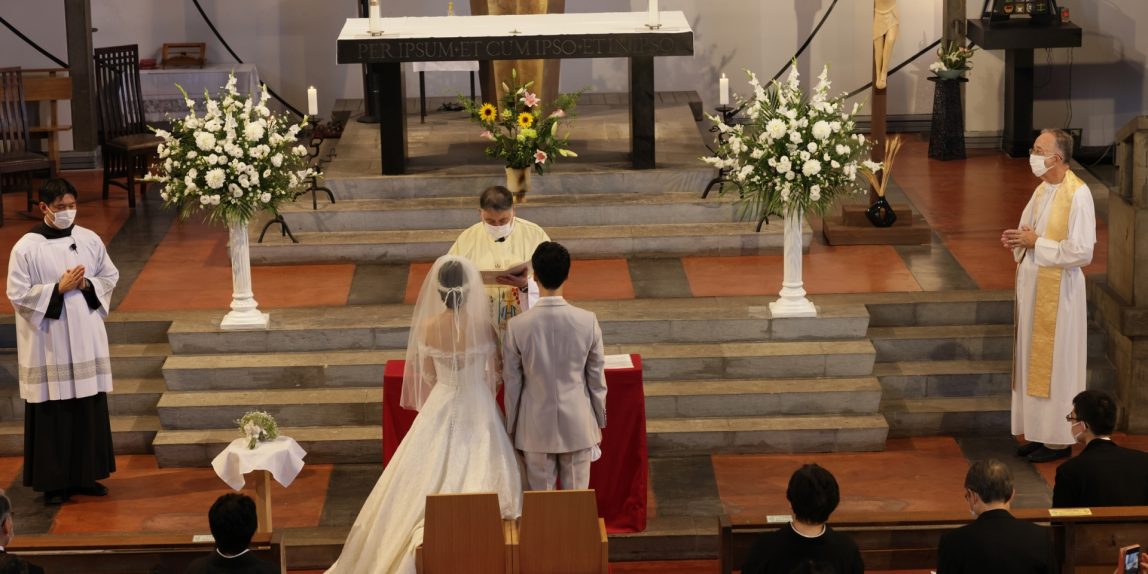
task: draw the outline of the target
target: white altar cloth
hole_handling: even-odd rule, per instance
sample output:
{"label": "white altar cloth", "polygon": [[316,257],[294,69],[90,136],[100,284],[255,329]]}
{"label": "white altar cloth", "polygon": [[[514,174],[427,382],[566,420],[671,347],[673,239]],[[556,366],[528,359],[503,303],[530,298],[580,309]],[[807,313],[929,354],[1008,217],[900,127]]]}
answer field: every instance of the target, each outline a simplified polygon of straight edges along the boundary
{"label": "white altar cloth", "polygon": [[234,490],[241,490],[245,483],[245,474],[257,470],[265,470],[271,473],[275,480],[285,487],[290,485],[304,466],[303,459],[307,453],[293,438],[281,436],[273,440],[259,443],[255,449],[247,449],[248,438],[236,438],[212,461],[212,465],[218,476]]}
{"label": "white altar cloth", "polygon": [[468,16],[415,17],[381,18],[382,36],[368,35],[369,22],[367,18],[347,18],[338,40],[389,39],[477,38],[530,36],[593,35],[597,34],[676,33],[693,31],[682,11],[665,11],[660,13],[661,28],[651,30],[645,26],[648,16],[647,12],[551,14]]}

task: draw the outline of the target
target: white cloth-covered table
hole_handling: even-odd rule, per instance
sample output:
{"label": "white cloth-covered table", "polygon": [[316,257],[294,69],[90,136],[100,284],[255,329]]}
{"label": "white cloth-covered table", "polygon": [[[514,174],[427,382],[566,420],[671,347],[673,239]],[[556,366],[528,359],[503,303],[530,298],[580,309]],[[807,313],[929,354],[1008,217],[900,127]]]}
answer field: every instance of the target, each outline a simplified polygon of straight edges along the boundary
{"label": "white cloth-covered table", "polygon": [[237,90],[244,95],[259,94],[260,84],[257,68],[254,64],[213,64],[200,68],[158,69],[140,70],[140,84],[146,122],[164,121],[170,115],[180,117],[186,113],[186,104],[176,84],[182,86],[189,96],[198,103],[201,113],[205,88],[212,97],[219,96],[227,82],[230,74],[234,73],[237,83]]}
{"label": "white cloth-covered table", "polygon": [[[505,15],[382,18],[380,23],[384,34],[379,37],[368,35],[369,18],[347,18],[338,40],[365,39],[487,38],[504,37],[512,44],[514,35],[532,40],[536,37],[573,35],[630,34],[634,33],[664,35],[692,31],[683,11],[660,11],[660,28],[653,30],[646,28],[648,13],[644,10],[632,12]],[[482,59],[483,54],[473,54],[477,58]],[[458,56],[469,57],[464,52]]]}
{"label": "white cloth-covered table", "polygon": [[283,486],[289,486],[304,466],[303,459],[307,453],[293,438],[281,436],[273,440],[261,443],[254,449],[247,449],[248,438],[239,438],[233,441],[213,460],[212,465],[218,476],[233,489],[238,490],[242,489],[245,483],[244,474],[261,469],[267,471]]}

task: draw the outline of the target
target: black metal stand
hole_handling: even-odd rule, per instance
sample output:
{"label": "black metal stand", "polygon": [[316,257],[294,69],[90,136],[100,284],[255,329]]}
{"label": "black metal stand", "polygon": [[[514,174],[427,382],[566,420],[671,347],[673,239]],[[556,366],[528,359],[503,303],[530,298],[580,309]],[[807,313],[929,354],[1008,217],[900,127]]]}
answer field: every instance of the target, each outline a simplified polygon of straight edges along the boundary
{"label": "black metal stand", "polygon": [[960,88],[960,84],[969,81],[965,78],[957,78],[949,79],[937,77],[931,77],[927,79],[936,83],[931,122],[928,157],[932,159],[945,160],[966,159],[962,102]]}
{"label": "black metal stand", "polygon": [[[320,186],[318,182],[319,174],[310,176],[310,185],[307,189],[297,194],[295,198],[310,192],[312,196],[313,210],[317,210],[318,205],[317,192],[324,192],[332,204],[336,203],[332,190],[325,186]],[[289,237],[293,243],[299,243],[298,239],[292,233],[288,224],[281,214],[276,213],[276,217],[265,224],[258,239],[258,243],[262,243],[266,233],[273,225],[277,224],[281,226],[281,235]],[[315,136],[303,137],[308,140],[308,162],[314,167],[318,168],[322,162],[319,156],[324,137]],[[315,133],[314,129],[321,124],[316,120],[312,120],[311,133]]]}

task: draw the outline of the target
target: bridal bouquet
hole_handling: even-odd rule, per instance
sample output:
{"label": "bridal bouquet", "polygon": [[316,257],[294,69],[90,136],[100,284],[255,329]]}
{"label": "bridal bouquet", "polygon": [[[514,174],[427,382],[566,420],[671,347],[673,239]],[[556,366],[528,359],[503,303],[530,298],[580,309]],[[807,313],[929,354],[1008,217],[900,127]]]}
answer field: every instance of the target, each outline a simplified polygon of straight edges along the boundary
{"label": "bridal bouquet", "polygon": [[702,160],[716,168],[729,170],[730,177],[742,187],[741,203],[742,217],[760,220],[771,214],[803,213],[808,210],[823,215],[840,196],[866,192],[865,180],[856,176],[863,171],[878,172],[882,165],[867,160],[870,146],[862,134],[853,134],[858,103],[846,110],[844,96],[831,97],[827,66],[823,70],[810,97],[802,92],[795,64],[786,81],[763,86],[752,72],[747,72],[754,94],[749,98],[738,97],[738,102],[749,120],[745,124],[728,125],[717,117],[710,117],[724,137],[714,157],[707,157]]}
{"label": "bridal bouquet", "polygon": [[261,442],[273,440],[278,437],[278,428],[277,423],[273,417],[268,413],[263,411],[251,411],[241,418],[235,421],[248,440],[248,449],[254,449]]}
{"label": "bridal bouquet", "polygon": [[492,142],[485,150],[488,156],[505,160],[506,167],[514,169],[533,169],[540,175],[558,157],[577,157],[576,153],[568,148],[568,134],[560,135],[558,131],[559,119],[574,117],[574,108],[583,91],[560,95],[553,105],[553,111],[546,113],[540,99],[531,90],[534,82],[519,83],[516,69],[512,71],[510,85],[502,83],[503,95],[499,100],[498,106],[488,103],[479,106],[468,98],[459,97],[460,102],[473,120],[485,129],[480,136]]}
{"label": "bridal bouquet", "polygon": [[158,147],[159,165],[147,179],[163,184],[161,196],[165,204],[176,207],[184,218],[197,210],[207,210],[209,220],[229,223],[246,222],[261,210],[276,210],[280,203],[293,200],[297,193],[315,173],[309,166],[306,147],[297,143],[296,138],[306,123],[292,124],[285,115],[276,115],[266,106],[269,96],[265,85],[258,103],[251,97],[238,94],[235,76],[230,76],[222,99],[217,101],[206,94],[206,113],[197,116],[195,103],[180,86],[188,109],[186,117],[173,119],[171,131],[154,130],[164,142]]}

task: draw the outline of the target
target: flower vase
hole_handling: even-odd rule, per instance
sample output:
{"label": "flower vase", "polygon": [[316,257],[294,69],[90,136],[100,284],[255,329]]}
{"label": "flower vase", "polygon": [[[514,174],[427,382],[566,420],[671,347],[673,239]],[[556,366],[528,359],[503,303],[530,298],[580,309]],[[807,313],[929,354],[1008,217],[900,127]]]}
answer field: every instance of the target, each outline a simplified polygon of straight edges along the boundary
{"label": "flower vase", "polygon": [[867,209],[865,213],[870,222],[876,227],[890,227],[896,222],[897,217],[891,206],[885,197],[881,196]]}
{"label": "flower vase", "polygon": [[229,222],[229,253],[232,267],[233,299],[231,303],[231,311],[224,316],[220,326],[224,330],[243,330],[266,329],[269,323],[269,315],[259,311],[252,289],[249,246],[249,239],[246,221]]}
{"label": "flower vase", "polygon": [[531,168],[520,168],[506,167],[506,188],[513,194],[515,203],[526,203],[526,194],[530,191],[531,185]]}
{"label": "flower vase", "polygon": [[782,288],[779,293],[779,299],[769,304],[771,316],[775,318],[792,317],[817,317],[817,312],[813,303],[805,297],[806,292],[803,287],[802,272],[802,238],[803,214],[799,211],[786,213],[784,224],[784,243],[783,254],[784,266]]}
{"label": "flower vase", "polygon": [[969,70],[966,68],[962,68],[960,69],[948,69],[935,71],[938,77],[944,80],[953,80],[961,78]]}

